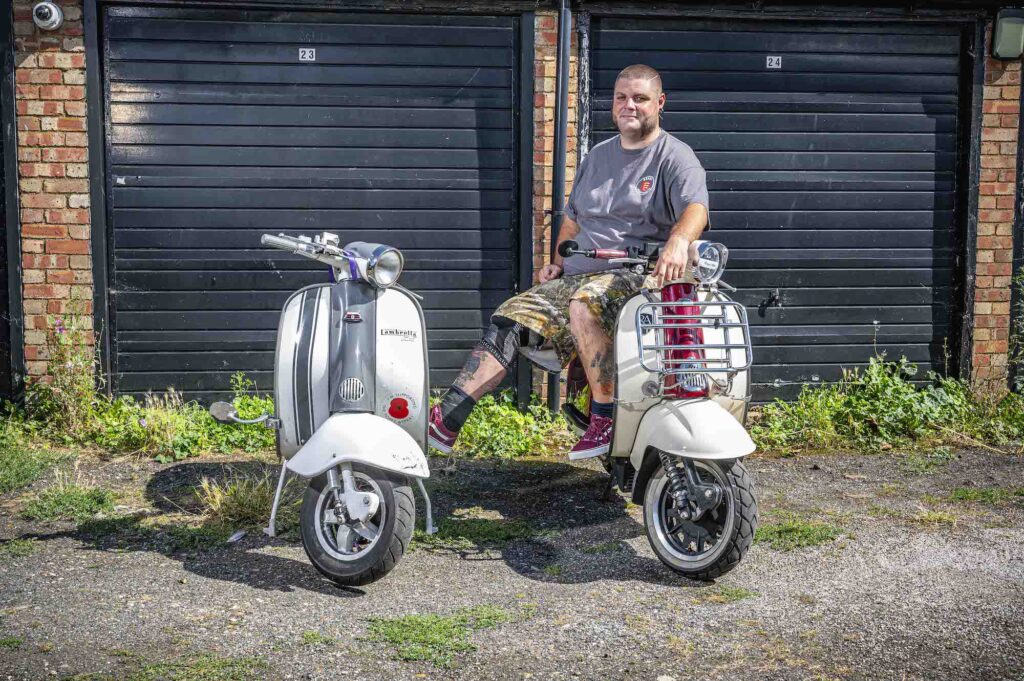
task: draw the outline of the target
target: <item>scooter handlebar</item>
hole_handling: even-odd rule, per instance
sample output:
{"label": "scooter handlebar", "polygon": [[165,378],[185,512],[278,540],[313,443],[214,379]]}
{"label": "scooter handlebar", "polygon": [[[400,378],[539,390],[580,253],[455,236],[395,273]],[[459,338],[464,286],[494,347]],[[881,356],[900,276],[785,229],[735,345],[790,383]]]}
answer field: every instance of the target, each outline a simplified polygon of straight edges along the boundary
{"label": "scooter handlebar", "polygon": [[627,251],[618,249],[580,249],[578,243],[573,240],[567,240],[559,244],[557,251],[562,258],[578,255],[585,257],[597,259],[604,259],[623,258],[628,257]]}
{"label": "scooter handlebar", "polygon": [[298,245],[296,240],[283,236],[277,236],[270,234],[263,234],[261,237],[261,244],[282,250],[295,251]]}

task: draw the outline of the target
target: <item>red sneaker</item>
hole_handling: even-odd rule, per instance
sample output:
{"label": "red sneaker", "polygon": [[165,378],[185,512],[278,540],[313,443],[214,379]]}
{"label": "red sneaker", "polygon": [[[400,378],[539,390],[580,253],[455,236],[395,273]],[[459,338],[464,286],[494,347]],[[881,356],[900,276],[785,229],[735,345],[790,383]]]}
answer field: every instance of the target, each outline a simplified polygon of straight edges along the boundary
{"label": "red sneaker", "polygon": [[458,435],[458,432],[453,432],[444,426],[442,419],[440,404],[436,404],[431,410],[429,415],[428,440],[430,446],[446,454],[451,454]]}
{"label": "red sneaker", "polygon": [[598,456],[609,452],[612,430],[613,418],[591,414],[589,426],[580,440],[569,452],[569,460],[576,460]]}

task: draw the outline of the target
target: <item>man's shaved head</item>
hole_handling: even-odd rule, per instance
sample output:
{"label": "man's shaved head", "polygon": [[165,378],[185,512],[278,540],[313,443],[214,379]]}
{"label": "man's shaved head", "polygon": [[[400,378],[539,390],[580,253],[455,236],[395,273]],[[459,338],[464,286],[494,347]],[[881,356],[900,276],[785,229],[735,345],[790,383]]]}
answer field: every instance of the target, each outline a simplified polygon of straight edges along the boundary
{"label": "man's shaved head", "polygon": [[626,67],[620,71],[617,76],[616,81],[625,79],[630,80],[643,80],[650,81],[652,87],[658,95],[663,91],[662,86],[662,80],[658,71],[652,67],[642,64],[635,64]]}

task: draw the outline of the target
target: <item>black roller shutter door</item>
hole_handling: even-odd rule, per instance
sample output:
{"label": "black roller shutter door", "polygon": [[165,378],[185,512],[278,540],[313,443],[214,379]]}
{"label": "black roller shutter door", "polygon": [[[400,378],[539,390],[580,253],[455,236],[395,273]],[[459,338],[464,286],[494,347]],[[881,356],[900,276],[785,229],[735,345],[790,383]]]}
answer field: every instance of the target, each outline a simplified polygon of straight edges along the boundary
{"label": "black roller shutter door", "polygon": [[287,296],[300,286],[327,280],[325,269],[303,259],[259,248],[259,234],[337,232],[343,241],[381,241],[402,249],[407,260],[403,284],[424,295],[433,385],[449,383],[494,308],[513,291],[515,239],[514,101],[517,28],[515,18],[241,12],[108,8],[104,23],[111,294],[111,318],[116,391],[131,394],[174,386],[195,397],[209,398],[226,389],[233,371],[246,371],[263,388],[271,387],[277,313]]}
{"label": "black roller shutter door", "polygon": [[609,112],[615,74],[624,66],[642,61],[660,70],[668,98],[663,126],[693,147],[709,174],[713,237],[729,246],[731,257],[726,279],[741,290],[735,296],[749,308],[755,349],[754,400],[794,397],[803,382],[837,380],[845,368],[861,366],[877,351],[896,359],[903,354],[926,369],[944,369],[946,340],[952,352],[958,223],[954,206],[961,38],[959,29],[940,26],[875,26],[778,23],[704,23],[602,19],[591,26],[592,144],[607,138],[613,130]]}

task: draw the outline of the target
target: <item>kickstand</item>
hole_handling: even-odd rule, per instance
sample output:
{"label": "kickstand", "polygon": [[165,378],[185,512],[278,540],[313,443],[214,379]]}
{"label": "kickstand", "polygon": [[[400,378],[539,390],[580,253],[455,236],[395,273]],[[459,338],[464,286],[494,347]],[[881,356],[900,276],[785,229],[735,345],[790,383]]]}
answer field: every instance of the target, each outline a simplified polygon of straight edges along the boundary
{"label": "kickstand", "polygon": [[425,505],[425,520],[426,532],[428,535],[432,535],[436,533],[437,529],[434,524],[433,520],[431,503],[422,480],[421,478],[416,478],[419,489],[424,499]]}
{"label": "kickstand", "polygon": [[264,534],[270,537],[276,537],[276,518],[279,504],[287,473],[287,460],[283,460],[278,482],[274,496],[269,525],[263,529]]}

